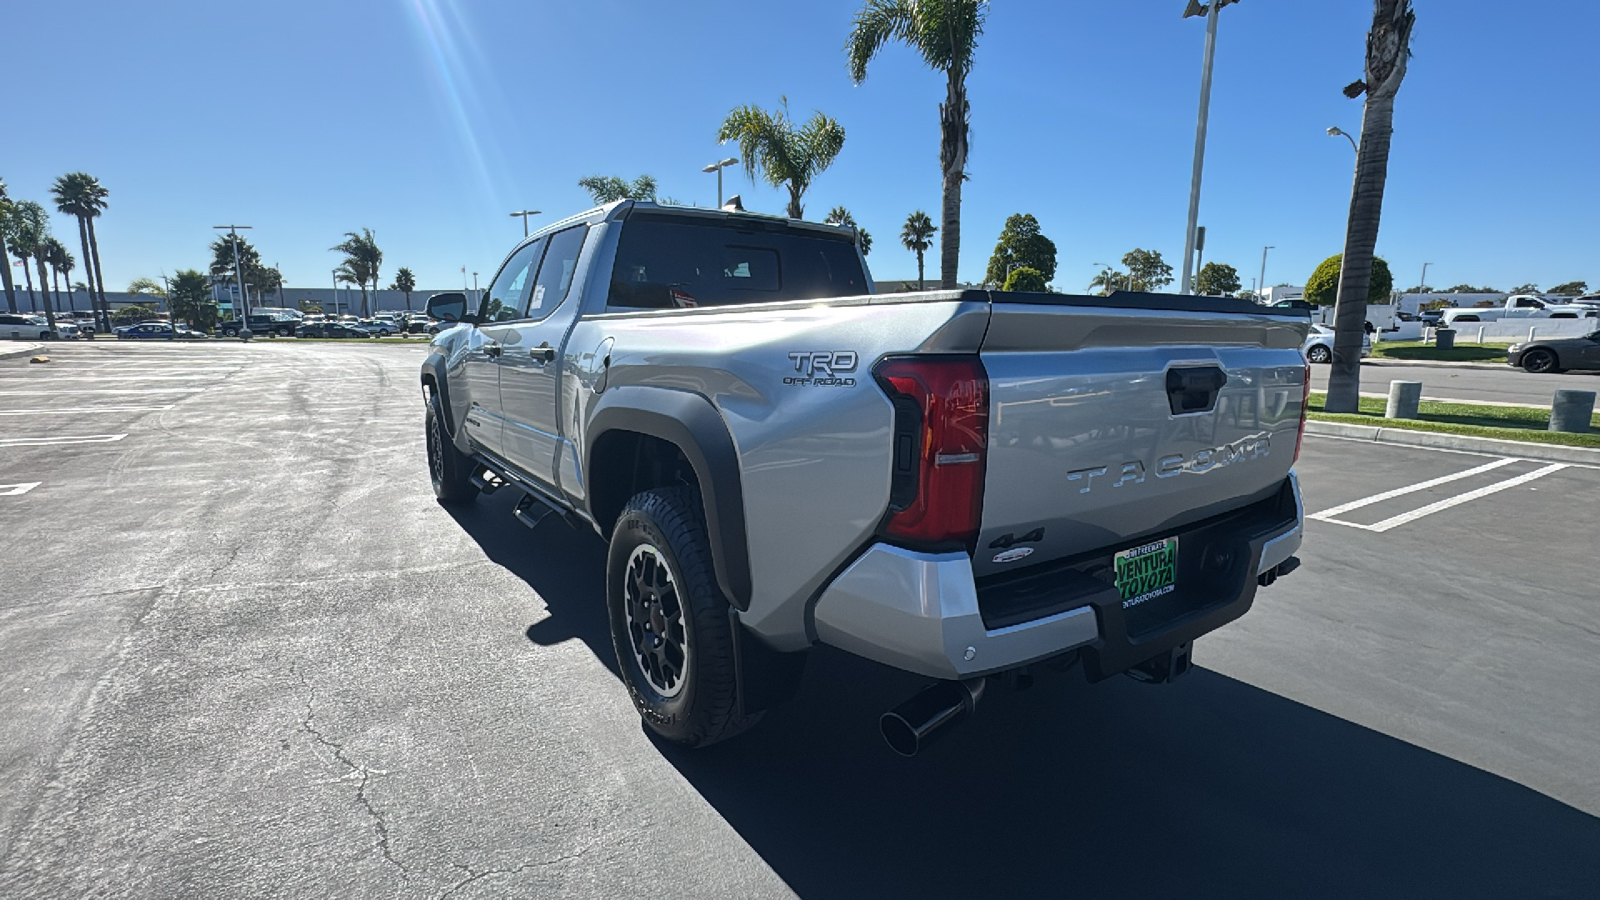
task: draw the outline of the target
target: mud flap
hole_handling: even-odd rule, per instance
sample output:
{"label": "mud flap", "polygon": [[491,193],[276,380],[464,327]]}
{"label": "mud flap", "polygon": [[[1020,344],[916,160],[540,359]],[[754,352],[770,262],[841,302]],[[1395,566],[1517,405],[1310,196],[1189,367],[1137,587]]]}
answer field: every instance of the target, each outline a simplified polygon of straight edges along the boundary
{"label": "mud flap", "polygon": [[730,630],[733,640],[736,672],[738,711],[740,715],[749,715],[789,701],[797,692],[802,678],[808,651],[785,653],[772,649],[744,627],[734,611],[729,609]]}

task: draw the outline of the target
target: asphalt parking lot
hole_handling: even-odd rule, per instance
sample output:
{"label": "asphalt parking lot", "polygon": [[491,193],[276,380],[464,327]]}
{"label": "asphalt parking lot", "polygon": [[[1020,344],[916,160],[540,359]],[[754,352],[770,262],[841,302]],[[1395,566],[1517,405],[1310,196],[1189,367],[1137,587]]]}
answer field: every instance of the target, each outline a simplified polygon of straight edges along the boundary
{"label": "asphalt parking lot", "polygon": [[1308,437],[1300,467],[1310,519],[1301,570],[1262,593],[1248,616],[1196,644],[1197,673],[1166,687],[1053,675],[1025,692],[998,691],[966,727],[913,761],[894,756],[876,735],[875,717],[921,683],[831,650],[813,654],[800,697],[742,739],[692,754],[659,746],[645,735],[616,678],[601,605],[603,545],[550,519],[531,532],[513,520],[507,491],[453,515],[433,502],[427,486],[415,374],[423,347],[280,343],[52,346],[49,365],[0,359],[0,722],[0,897],[1067,897],[1594,897],[1600,867],[1600,615],[1593,575],[1600,516],[1600,469]]}

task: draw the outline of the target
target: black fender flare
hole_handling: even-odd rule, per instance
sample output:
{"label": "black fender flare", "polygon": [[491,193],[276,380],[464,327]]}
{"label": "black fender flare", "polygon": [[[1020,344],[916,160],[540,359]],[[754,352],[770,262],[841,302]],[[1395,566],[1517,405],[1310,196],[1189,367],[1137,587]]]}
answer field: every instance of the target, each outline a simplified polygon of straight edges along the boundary
{"label": "black fender flare", "polygon": [[699,482],[717,584],[736,609],[748,610],[752,589],[738,455],[733,439],[720,413],[705,396],[678,389],[620,385],[605,392],[590,417],[583,450],[583,469],[586,479],[592,479],[591,461],[596,443],[608,433],[622,431],[658,438],[677,446],[690,463]]}
{"label": "black fender flare", "polygon": [[442,356],[435,352],[430,354],[423,362],[421,368],[421,383],[426,386],[431,384],[433,390],[438,397],[445,422],[446,432],[459,447],[461,442],[458,418],[451,401],[448,375]]}

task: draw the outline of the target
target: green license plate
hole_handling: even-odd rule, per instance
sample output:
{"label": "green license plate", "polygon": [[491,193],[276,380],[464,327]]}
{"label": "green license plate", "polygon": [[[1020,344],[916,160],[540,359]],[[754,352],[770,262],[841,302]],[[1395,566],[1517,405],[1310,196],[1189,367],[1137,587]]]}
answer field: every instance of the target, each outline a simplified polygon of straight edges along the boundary
{"label": "green license plate", "polygon": [[1122,597],[1122,608],[1127,609],[1171,593],[1176,589],[1178,537],[1171,537],[1116,553],[1114,557],[1115,583]]}

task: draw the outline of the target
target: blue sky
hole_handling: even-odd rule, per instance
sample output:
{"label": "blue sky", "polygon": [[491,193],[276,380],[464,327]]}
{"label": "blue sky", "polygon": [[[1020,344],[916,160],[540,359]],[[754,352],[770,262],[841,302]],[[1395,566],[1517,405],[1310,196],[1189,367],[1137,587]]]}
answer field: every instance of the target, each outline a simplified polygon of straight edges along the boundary
{"label": "blue sky", "polygon": [[[399,265],[413,268],[425,290],[461,284],[460,266],[487,279],[522,231],[509,210],[538,207],[548,222],[589,205],[575,181],[586,174],[655,175],[665,196],[712,205],[716,179],[699,168],[730,153],[713,140],[720,119],[736,104],[788,102],[798,116],[818,108],[838,118],[849,134],[842,154],[805,197],[808,219],[844,203],[877,240],[869,261],[878,279],[915,277],[915,260],[897,245],[901,222],[919,207],[938,220],[937,109],[944,85],[906,50],[889,47],[858,88],[849,82],[841,50],[857,0],[704,0],[697,2],[498,0],[276,0],[269,4],[81,2],[10,4],[4,18],[8,73],[33,72],[37,92],[10,91],[0,170],[14,198],[46,201],[49,182],[68,170],[92,171],[112,192],[99,237],[108,286],[207,263],[212,224],[246,222],[267,263],[280,263],[291,286],[327,285],[342,232],[370,226],[385,251],[385,285]],[[1399,100],[1380,251],[1407,287],[1428,261],[1430,285],[1599,282],[1600,94],[1593,53],[1600,5],[1578,0],[1419,0],[1414,58]],[[1058,288],[1082,289],[1097,269],[1136,246],[1160,250],[1175,267],[1182,254],[1204,23],[1180,18],[1183,0],[995,0],[970,83],[974,137],[963,214],[962,278],[978,281],[1006,215],[1031,211],[1058,246]],[[1316,263],[1341,249],[1354,159],[1349,144],[1324,129],[1359,130],[1362,106],[1339,92],[1360,74],[1370,2],[1359,0],[1243,0],[1222,13],[1201,221],[1209,230],[1206,258],[1235,264],[1248,287],[1270,243],[1267,281],[1303,283]],[[729,169],[729,186],[754,210],[781,212],[784,196]],[[76,228],[58,215],[54,227],[76,253]],[[63,23],[72,23],[74,57],[64,58]]]}

